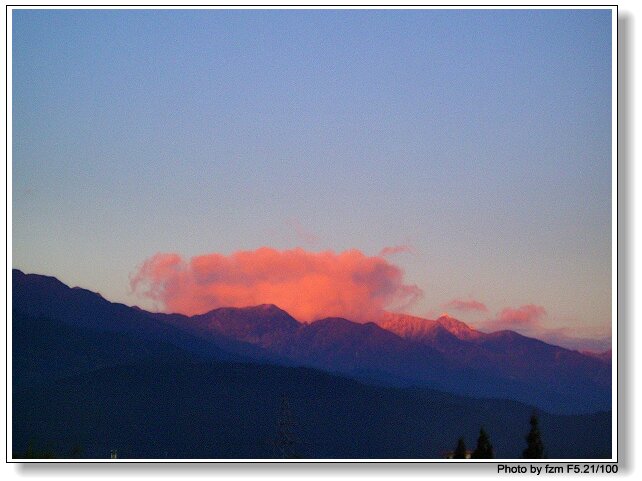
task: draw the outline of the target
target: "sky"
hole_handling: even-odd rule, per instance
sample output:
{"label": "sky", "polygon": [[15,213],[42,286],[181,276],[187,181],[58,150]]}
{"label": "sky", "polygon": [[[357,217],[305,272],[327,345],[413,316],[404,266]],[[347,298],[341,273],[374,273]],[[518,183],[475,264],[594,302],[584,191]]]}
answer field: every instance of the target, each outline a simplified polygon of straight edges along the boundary
{"label": "sky", "polygon": [[387,309],[433,318],[444,312],[484,329],[512,328],[543,337],[609,337],[611,326],[611,142],[611,10],[179,10],[13,10],[12,25],[12,266],[26,272],[52,275],[67,283],[99,292],[107,299],[156,310],[178,310],[193,313],[226,304],[275,302],[307,321],[326,315],[349,315],[363,321]]}

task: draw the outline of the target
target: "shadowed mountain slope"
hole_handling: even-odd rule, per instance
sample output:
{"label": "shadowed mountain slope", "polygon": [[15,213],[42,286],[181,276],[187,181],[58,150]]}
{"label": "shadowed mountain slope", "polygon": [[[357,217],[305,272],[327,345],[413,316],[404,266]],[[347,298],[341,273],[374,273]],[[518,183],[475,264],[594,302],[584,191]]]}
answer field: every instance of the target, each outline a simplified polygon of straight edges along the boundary
{"label": "shadowed mountain slope", "polygon": [[[294,451],[305,458],[387,459],[392,458],[440,458],[453,447],[461,435],[472,446],[482,424],[490,435],[497,457],[520,458],[533,407],[510,401],[472,399],[420,389],[389,388],[365,384],[310,369],[237,363],[142,362],[135,364],[106,368],[37,388],[13,390],[13,446],[15,452],[24,452],[30,442],[61,457],[77,446],[85,458],[106,458],[111,449],[117,449],[120,458],[278,458],[275,446],[282,396],[286,397],[291,408]],[[558,458],[610,458],[610,413],[570,416],[556,416],[539,412],[540,428],[548,456]]]}

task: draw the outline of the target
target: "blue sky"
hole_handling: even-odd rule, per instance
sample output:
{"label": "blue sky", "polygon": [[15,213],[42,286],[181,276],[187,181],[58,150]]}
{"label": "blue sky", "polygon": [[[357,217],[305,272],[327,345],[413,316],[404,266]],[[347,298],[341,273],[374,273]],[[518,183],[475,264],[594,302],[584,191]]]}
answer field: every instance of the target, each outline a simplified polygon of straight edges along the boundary
{"label": "blue sky", "polygon": [[405,280],[420,287],[425,295],[411,310],[418,315],[439,312],[452,298],[478,299],[487,305],[490,313],[467,319],[480,320],[510,306],[544,305],[548,328],[566,327],[592,335],[609,331],[611,316],[611,10],[406,10],[207,11],[13,10],[13,179],[13,267],[56,276],[65,282],[101,292],[108,299],[145,305],[145,301],[129,293],[129,277],[145,259],[159,252],[176,252],[186,257],[213,252],[227,254],[264,247],[343,251],[352,247],[374,256],[385,246],[410,245],[413,253],[400,253],[389,259],[405,271]]}

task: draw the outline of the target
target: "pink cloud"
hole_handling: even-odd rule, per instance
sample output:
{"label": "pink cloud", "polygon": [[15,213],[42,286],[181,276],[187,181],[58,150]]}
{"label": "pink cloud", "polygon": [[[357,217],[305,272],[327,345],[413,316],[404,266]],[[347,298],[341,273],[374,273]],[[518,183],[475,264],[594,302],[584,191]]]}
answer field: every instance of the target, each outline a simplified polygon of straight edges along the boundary
{"label": "pink cloud", "polygon": [[498,320],[501,323],[505,323],[509,325],[530,326],[539,323],[542,317],[546,315],[546,310],[541,306],[529,304],[528,305],[524,305],[516,309],[510,308],[505,308],[499,313]]}
{"label": "pink cloud", "polygon": [[454,299],[449,302],[443,305],[443,308],[448,309],[464,312],[487,312],[488,310],[487,306],[481,302],[476,300],[471,300]]}
{"label": "pink cloud", "polygon": [[547,312],[544,307],[532,303],[515,308],[508,307],[501,310],[494,319],[490,319],[477,324],[478,328],[486,332],[502,330],[513,330],[527,336],[536,338],[548,343],[580,351],[585,350],[601,352],[610,348],[611,344],[610,330],[595,332],[591,332],[587,329],[580,330],[563,327],[550,328],[545,326],[542,321],[547,317]]}
{"label": "pink cloud", "polygon": [[379,252],[378,256],[385,257],[401,253],[414,253],[413,247],[406,245],[400,245],[398,246],[391,246],[385,247]]}
{"label": "pink cloud", "polygon": [[489,330],[517,330],[524,333],[533,333],[540,330],[540,322],[547,314],[545,309],[541,306],[533,304],[528,304],[515,308],[507,307],[501,310],[494,319],[490,319],[484,322],[483,328]]}
{"label": "pink cloud", "polygon": [[272,302],[302,321],[310,321],[327,316],[340,316],[359,321],[368,321],[378,318],[384,310],[394,310],[409,306],[423,294],[416,285],[403,284],[403,270],[380,257],[369,257],[355,249],[339,253],[331,251],[311,252],[300,248],[282,251],[264,247],[253,251],[238,251],[228,256],[216,253],[197,256],[187,260],[176,254],[157,254],[145,261],[131,279],[131,287],[134,292],[160,303],[166,311],[193,314],[202,313],[221,306],[241,307]]}

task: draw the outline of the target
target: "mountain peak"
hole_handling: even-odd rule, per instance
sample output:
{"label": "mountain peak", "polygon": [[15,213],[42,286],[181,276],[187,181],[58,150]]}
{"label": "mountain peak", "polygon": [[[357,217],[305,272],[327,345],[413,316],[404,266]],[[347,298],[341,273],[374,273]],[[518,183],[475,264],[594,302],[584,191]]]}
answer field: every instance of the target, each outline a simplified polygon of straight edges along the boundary
{"label": "mountain peak", "polygon": [[274,304],[262,304],[257,306],[239,307],[221,307],[200,315],[190,317],[189,320],[191,325],[201,331],[215,331],[235,339],[258,344],[263,346],[284,335],[292,333],[302,325],[289,314]]}
{"label": "mountain peak", "polygon": [[447,314],[443,314],[435,321],[445,328],[452,334],[462,340],[469,340],[476,339],[482,336],[482,333],[473,329],[467,324]]}
{"label": "mountain peak", "polygon": [[438,330],[442,328],[454,336],[462,340],[471,340],[481,337],[483,334],[473,329],[465,323],[454,318],[447,314],[443,314],[435,320],[431,320],[406,314],[392,313],[385,313],[378,325],[403,337],[409,338],[417,340],[429,338],[433,338]]}
{"label": "mountain peak", "polygon": [[272,310],[276,309],[281,310],[279,307],[274,304],[261,304],[256,306],[256,308],[258,308],[266,310]]}
{"label": "mountain peak", "polygon": [[232,314],[253,314],[263,316],[286,316],[293,319],[291,315],[274,304],[259,304],[259,305],[240,307],[222,307],[216,308],[202,314],[191,316],[195,318],[225,313]]}
{"label": "mountain peak", "polygon": [[289,313],[281,308],[274,304],[262,304],[255,306],[246,308],[246,309],[253,310],[263,313],[267,315],[285,315],[289,317],[293,317]]}

